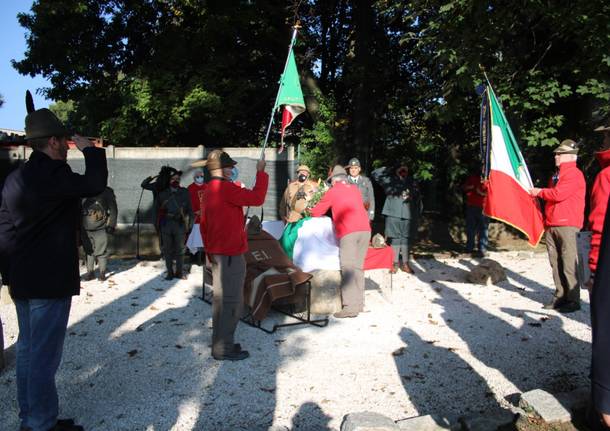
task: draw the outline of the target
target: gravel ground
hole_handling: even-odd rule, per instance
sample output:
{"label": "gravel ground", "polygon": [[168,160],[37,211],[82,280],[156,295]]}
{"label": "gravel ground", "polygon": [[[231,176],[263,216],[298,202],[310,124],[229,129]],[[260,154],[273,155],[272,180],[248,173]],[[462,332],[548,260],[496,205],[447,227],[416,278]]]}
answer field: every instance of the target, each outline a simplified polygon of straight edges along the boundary
{"label": "gravel ground", "polygon": [[[551,299],[553,285],[546,253],[503,252],[490,255],[506,268],[509,280],[497,286],[476,286],[464,282],[466,271],[477,263],[469,258],[437,257],[417,260],[417,275],[397,274],[390,289],[387,272],[379,270],[367,272],[366,312],[355,319],[331,320],[327,328],[297,327],[280,329],[272,336],[240,323],[236,340],[252,353],[249,360],[234,363],[213,361],[210,356],[211,308],[201,300],[201,271],[197,266],[187,280],[169,282],[162,280],[162,262],[113,261],[110,268],[115,274],[105,284],[96,281],[83,283],[81,296],[74,299],[62,365],[57,376],[62,417],[74,417],[89,430],[265,430],[273,424],[304,430],[339,429],[342,417],[349,412],[376,411],[397,420],[421,414],[465,414],[485,411],[500,406],[510,408],[516,394],[539,387],[557,393],[588,386],[590,329],[588,295],[582,291],[583,310],[567,315],[541,309],[541,304]],[[14,356],[17,327],[13,305],[0,304],[9,366],[0,376],[0,430],[18,430]],[[269,323],[282,318],[274,315]]]}

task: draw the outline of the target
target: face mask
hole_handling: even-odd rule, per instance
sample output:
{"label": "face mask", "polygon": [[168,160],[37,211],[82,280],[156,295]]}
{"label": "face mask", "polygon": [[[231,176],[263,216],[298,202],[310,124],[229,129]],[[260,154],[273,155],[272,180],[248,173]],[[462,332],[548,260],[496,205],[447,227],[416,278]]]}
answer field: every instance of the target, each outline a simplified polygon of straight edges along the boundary
{"label": "face mask", "polygon": [[306,181],[308,177],[306,174],[300,174],[298,177],[298,181],[301,182],[301,183]]}
{"label": "face mask", "polygon": [[195,183],[198,184],[203,184],[204,182],[204,177],[202,176],[199,176],[195,177]]}
{"label": "face mask", "polygon": [[237,180],[239,173],[238,168],[234,167],[233,166],[231,173],[230,181],[234,182]]}
{"label": "face mask", "polygon": [[180,186],[180,182],[178,181],[171,181],[170,184],[170,186],[174,188],[178,188]]}

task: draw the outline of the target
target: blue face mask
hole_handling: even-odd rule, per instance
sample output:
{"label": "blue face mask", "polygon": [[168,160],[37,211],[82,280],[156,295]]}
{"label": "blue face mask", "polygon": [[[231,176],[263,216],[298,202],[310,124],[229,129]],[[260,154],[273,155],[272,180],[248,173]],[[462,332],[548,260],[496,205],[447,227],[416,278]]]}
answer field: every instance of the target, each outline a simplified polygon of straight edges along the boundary
{"label": "blue face mask", "polygon": [[204,177],[202,176],[196,176],[195,179],[194,178],[196,184],[203,184],[204,182]]}
{"label": "blue face mask", "polygon": [[237,180],[239,173],[239,172],[238,168],[234,166],[232,169],[230,180],[231,182],[235,182]]}

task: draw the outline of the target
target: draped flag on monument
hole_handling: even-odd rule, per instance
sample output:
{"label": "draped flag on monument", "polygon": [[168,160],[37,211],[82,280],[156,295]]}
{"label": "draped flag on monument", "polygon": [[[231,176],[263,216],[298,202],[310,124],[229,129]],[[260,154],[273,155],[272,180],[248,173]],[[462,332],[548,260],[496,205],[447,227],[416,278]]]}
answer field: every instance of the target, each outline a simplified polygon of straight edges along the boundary
{"label": "draped flag on monument", "polygon": [[533,186],[525,161],[521,153],[516,139],[510,127],[492,88],[488,85],[483,94],[483,99],[481,107],[481,148],[485,165],[484,177],[488,180],[488,192],[485,202],[483,211],[487,216],[504,222],[516,228],[526,235],[531,246],[536,246],[539,242],[544,231],[544,226],[542,214],[536,198],[532,197],[528,192]]}
{"label": "draped flag on monument", "polygon": [[285,130],[299,114],[303,113],[306,109],[303,94],[301,89],[299,76],[293,51],[290,50],[288,59],[283,73],[280,80],[280,88],[278,96],[275,103],[274,110],[283,106],[281,130],[281,147],[283,150],[284,144],[284,140]]}

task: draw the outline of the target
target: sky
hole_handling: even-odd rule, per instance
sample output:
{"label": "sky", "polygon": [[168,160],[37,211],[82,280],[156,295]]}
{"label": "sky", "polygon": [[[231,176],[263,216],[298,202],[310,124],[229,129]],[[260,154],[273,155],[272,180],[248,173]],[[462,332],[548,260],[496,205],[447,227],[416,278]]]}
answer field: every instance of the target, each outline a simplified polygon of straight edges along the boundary
{"label": "sky", "polygon": [[23,60],[26,49],[25,29],[18,24],[17,17],[18,12],[29,12],[33,0],[1,0],[0,5],[0,93],[3,97],[4,103],[0,109],[0,128],[19,130],[24,130],[24,119],[26,114],[25,103],[25,93],[28,88],[33,93],[35,108],[44,108],[53,102],[36,93],[39,88],[49,87],[50,83],[41,76],[32,77],[20,75],[11,65],[11,60]]}

